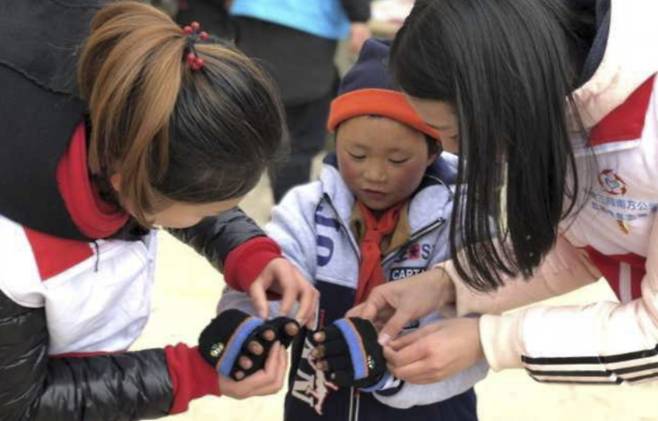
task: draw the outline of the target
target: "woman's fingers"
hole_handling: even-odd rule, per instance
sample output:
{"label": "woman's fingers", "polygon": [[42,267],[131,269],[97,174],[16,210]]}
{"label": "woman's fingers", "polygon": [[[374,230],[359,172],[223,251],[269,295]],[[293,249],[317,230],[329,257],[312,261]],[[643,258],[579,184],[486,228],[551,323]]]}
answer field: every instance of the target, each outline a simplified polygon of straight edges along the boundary
{"label": "woman's fingers", "polygon": [[375,320],[377,317],[381,309],[378,302],[374,300],[370,300],[365,302],[353,308],[347,312],[345,317],[356,317],[365,319],[370,320]]}
{"label": "woman's fingers", "polygon": [[289,314],[300,293],[301,287],[296,279],[295,274],[290,265],[286,265],[282,266],[278,266],[275,272],[275,276],[277,279],[277,283],[280,287],[280,292],[282,296],[280,306],[280,315],[285,316]]}
{"label": "woman's fingers", "polygon": [[312,329],[315,322],[319,293],[298,271],[293,270],[294,274],[297,278],[297,282],[302,285],[299,295],[299,309],[295,317],[301,326],[306,326]]}
{"label": "woman's fingers", "polygon": [[417,342],[399,351],[396,351],[386,345],[384,348],[384,357],[386,360],[388,365],[394,367],[402,367],[411,364],[424,358],[427,356],[424,343],[420,342]]}
{"label": "woman's fingers", "polygon": [[421,340],[441,328],[441,322],[440,321],[428,325],[416,330],[412,333],[400,336],[393,340],[388,344],[393,350],[398,351],[416,342]]}
{"label": "woman's fingers", "polygon": [[254,282],[250,288],[249,293],[251,300],[252,304],[256,310],[258,315],[262,319],[267,319],[269,311],[269,307],[266,294],[265,288],[261,282]]}
{"label": "woman's fingers", "polygon": [[391,318],[383,325],[378,338],[380,345],[384,346],[388,344],[391,339],[396,338],[408,323],[413,320],[413,316],[403,309],[397,309]]}
{"label": "woman's fingers", "polygon": [[[428,362],[425,358],[404,366],[398,367],[389,366],[390,373],[397,378],[414,384],[421,384],[432,383],[432,381],[429,382],[425,379],[431,378],[427,376],[428,368]],[[427,383],[421,383],[421,381],[425,381]]]}

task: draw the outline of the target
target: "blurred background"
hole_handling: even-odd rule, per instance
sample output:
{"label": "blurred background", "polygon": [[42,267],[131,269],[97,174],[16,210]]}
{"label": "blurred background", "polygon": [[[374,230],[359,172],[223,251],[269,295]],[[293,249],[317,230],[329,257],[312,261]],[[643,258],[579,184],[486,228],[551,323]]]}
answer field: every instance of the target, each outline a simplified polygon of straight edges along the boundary
{"label": "blurred background", "polygon": [[[270,178],[264,177],[259,185],[243,202],[242,208],[260,224],[267,222],[272,205],[289,187],[304,182],[317,173],[323,153],[331,144],[324,130],[327,108],[335,90],[338,78],[352,63],[362,42],[370,35],[387,38],[392,38],[413,5],[413,0],[375,0],[370,4],[367,17],[345,12],[346,25],[336,38],[327,38],[258,18],[232,13],[232,1],[216,0],[150,0],[184,24],[197,19],[206,31],[237,40],[238,45],[267,68],[281,89],[288,116],[292,158],[275,169]],[[620,386],[591,386],[545,385],[534,382],[521,369],[491,374],[475,388],[478,394],[478,413],[482,421],[572,421],[590,420],[639,421],[658,420],[658,385]],[[134,348],[140,349],[181,342],[196,343],[198,334],[213,316],[223,285],[222,277],[189,248],[162,231],[152,316],[145,332]],[[283,419],[283,391],[278,395],[239,401],[228,398],[205,398],[194,402],[187,413],[167,418],[172,421],[240,421],[244,420],[277,421]],[[551,300],[548,304],[579,304],[615,299],[607,284],[601,282],[571,294]],[[315,52],[309,55],[300,53],[309,49]],[[282,8],[288,1],[280,0]],[[247,2],[257,2],[261,0],[243,0]]]}

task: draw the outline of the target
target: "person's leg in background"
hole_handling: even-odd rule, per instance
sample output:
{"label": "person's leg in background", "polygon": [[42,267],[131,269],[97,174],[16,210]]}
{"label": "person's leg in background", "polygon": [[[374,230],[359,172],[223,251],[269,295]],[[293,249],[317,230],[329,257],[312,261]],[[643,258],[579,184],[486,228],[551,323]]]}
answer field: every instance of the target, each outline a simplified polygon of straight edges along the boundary
{"label": "person's leg in background", "polygon": [[294,186],[308,182],[313,158],[324,147],[326,135],[325,127],[330,104],[336,90],[338,75],[334,60],[337,44],[336,40],[319,37],[312,34],[274,23],[246,17],[236,17],[237,46],[249,56],[253,58],[265,68],[279,87],[287,115],[287,124],[290,135],[290,154],[270,174],[270,178],[275,202],[278,202],[288,189]]}
{"label": "person's leg in background", "polygon": [[290,152],[287,158],[279,165],[272,169],[269,174],[275,203],[279,201],[291,187],[309,182],[313,158],[323,150],[327,134],[326,129],[326,122],[328,115],[330,103],[333,97],[333,91],[321,98],[304,104],[285,107],[290,140]]}

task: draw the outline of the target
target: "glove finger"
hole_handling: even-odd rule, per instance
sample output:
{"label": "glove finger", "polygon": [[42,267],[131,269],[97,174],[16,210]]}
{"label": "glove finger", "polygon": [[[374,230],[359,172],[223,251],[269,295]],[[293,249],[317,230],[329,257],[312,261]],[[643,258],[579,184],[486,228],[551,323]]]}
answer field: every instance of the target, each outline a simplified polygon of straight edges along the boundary
{"label": "glove finger", "polygon": [[[332,324],[332,325],[328,326],[323,329],[316,331],[311,337],[311,343],[316,346],[325,342],[334,340],[338,340],[342,338],[342,334],[340,330],[336,326]],[[324,337],[322,341],[316,340],[316,333],[324,333]]]}
{"label": "glove finger", "polygon": [[272,329],[276,332],[276,336],[283,346],[287,348],[291,344],[294,339],[301,331],[301,327],[297,321],[293,319],[286,317],[278,317],[271,320],[266,323],[268,327]]}
{"label": "glove finger", "polygon": [[327,342],[320,346],[323,351],[323,358],[336,357],[344,356],[348,358],[350,357],[350,351],[347,342],[342,338],[340,339]]}
{"label": "glove finger", "polygon": [[[270,349],[273,345],[274,341],[267,340],[268,332],[273,335],[269,337],[275,337],[275,332],[265,324],[263,324],[254,329],[247,339],[243,344],[239,357],[235,362],[231,370],[231,377],[235,380],[243,379],[264,368],[265,362]],[[248,359],[251,363],[250,367],[243,367],[240,363],[240,359]],[[239,371],[244,375],[240,378],[236,375]]]}
{"label": "glove finger", "polygon": [[219,360],[224,354],[228,344],[237,328],[241,326],[250,316],[246,313],[236,309],[230,309],[219,314],[204,328],[199,337],[198,341],[200,354],[211,366],[216,367]]}

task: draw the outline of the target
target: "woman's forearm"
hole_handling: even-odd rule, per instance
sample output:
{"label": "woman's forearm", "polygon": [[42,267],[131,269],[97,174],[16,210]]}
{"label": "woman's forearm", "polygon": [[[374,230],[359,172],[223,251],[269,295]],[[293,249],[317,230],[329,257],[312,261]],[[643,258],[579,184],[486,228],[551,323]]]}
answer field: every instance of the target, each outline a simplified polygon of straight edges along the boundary
{"label": "woman's forearm", "polygon": [[449,275],[454,284],[456,308],[459,315],[475,313],[482,314],[497,314],[569,292],[594,282],[601,277],[599,272],[590,262],[585,252],[574,247],[564,238],[560,236],[554,248],[546,257],[531,279],[526,280],[521,277],[505,280],[505,285],[497,290],[489,293],[478,292],[468,287],[458,274],[453,262],[449,261],[440,265]]}

